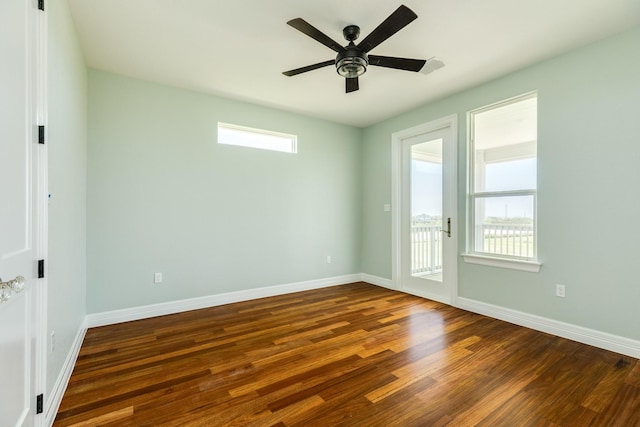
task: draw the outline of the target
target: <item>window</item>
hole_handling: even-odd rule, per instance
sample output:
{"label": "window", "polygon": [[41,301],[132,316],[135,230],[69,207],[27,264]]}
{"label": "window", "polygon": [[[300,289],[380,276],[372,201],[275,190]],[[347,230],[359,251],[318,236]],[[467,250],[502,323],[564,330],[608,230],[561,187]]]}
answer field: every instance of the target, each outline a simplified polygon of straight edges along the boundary
{"label": "window", "polygon": [[469,253],[492,258],[504,258],[519,261],[535,261],[537,257],[536,240],[537,155],[537,94],[529,94],[470,112],[470,175],[469,197],[470,223],[468,241]]}
{"label": "window", "polygon": [[291,153],[297,153],[297,136],[291,135],[229,124],[218,122],[218,143],[223,144],[249,147]]}

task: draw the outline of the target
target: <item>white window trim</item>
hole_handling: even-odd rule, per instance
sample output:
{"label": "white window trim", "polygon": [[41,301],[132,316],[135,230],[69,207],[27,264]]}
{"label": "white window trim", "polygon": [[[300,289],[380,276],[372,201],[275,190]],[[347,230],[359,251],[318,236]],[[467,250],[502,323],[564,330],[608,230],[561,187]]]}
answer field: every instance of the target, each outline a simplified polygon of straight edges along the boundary
{"label": "white window trim", "polygon": [[466,263],[515,270],[536,273],[540,271],[542,264],[538,261],[519,259],[503,258],[495,256],[490,256],[482,254],[469,253],[465,253],[461,255]]}
{"label": "white window trim", "polygon": [[217,122],[217,131],[219,132],[220,128],[235,130],[257,135],[273,136],[291,140],[291,150],[281,150],[258,146],[256,145],[250,145],[234,144],[225,142],[221,142],[218,135],[217,140],[218,144],[235,146],[258,149],[278,152],[290,154],[297,154],[297,136],[295,135],[261,129],[220,122]]}
{"label": "white window trim", "polygon": [[[473,110],[467,113],[468,133],[467,155],[468,163],[468,173],[467,210],[468,214],[466,244],[468,249],[474,248],[473,235],[470,230],[474,230],[475,204],[475,199],[479,197],[488,197],[516,195],[534,195],[534,234],[536,238],[534,242],[534,258],[516,257],[508,257],[481,252],[469,251],[460,255],[466,263],[536,273],[540,271],[542,264],[537,257],[537,239],[538,235],[537,228],[537,190],[520,190],[500,192],[473,192],[475,182],[474,153],[474,144],[473,137],[474,133],[473,118],[474,114],[485,112],[499,107],[526,100],[537,96],[537,90]],[[527,141],[527,145],[532,143]]]}

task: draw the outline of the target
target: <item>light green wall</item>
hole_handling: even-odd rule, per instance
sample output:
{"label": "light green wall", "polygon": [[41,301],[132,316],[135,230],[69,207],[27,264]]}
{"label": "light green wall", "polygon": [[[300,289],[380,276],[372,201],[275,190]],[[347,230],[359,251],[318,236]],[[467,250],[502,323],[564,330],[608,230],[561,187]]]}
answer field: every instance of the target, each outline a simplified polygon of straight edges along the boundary
{"label": "light green wall", "polygon": [[[382,211],[382,205],[391,201],[391,133],[452,114],[458,114],[459,126],[459,250],[464,251],[466,172],[466,113],[472,109],[534,90],[538,90],[538,211],[539,257],[543,264],[542,270],[536,274],[467,264],[459,260],[458,275],[460,296],[634,339],[640,339],[640,312],[637,308],[640,300],[640,282],[637,271],[640,228],[636,226],[640,213],[640,197],[636,188],[640,182],[640,55],[635,55],[640,45],[640,28],[523,70],[500,79],[417,109],[365,129],[363,137],[363,272],[391,279],[391,214]],[[564,300],[554,296],[555,283],[565,283],[567,296]]]}
{"label": "light green wall", "polygon": [[[88,312],[93,313],[234,291],[304,281],[360,272],[361,164],[361,130],[299,115],[141,81],[90,69],[89,74],[88,224]],[[298,154],[291,154],[216,144],[216,126],[218,121],[298,135]],[[153,284],[153,272],[162,272],[164,281],[160,284]],[[326,255],[332,256],[332,264],[326,264]]]}
{"label": "light green wall", "polygon": [[47,396],[51,396],[50,392],[60,372],[74,340],[85,318],[86,310],[86,177],[87,77],[86,69],[66,0],[47,2],[48,18],[48,120],[49,192],[52,196],[49,205],[49,254],[46,270],[48,281],[48,340],[52,331],[56,332],[56,350],[52,353],[47,345]]}
{"label": "light green wall", "polygon": [[[640,44],[640,29],[617,36],[420,108],[362,130],[276,110],[148,83],[93,70],[86,72],[65,0],[49,5],[49,183],[51,192],[49,242],[49,329],[57,332],[57,351],[48,357],[48,390],[59,373],[84,314],[353,273],[363,272],[386,278],[391,276],[391,217],[381,207],[391,201],[391,133],[457,112],[459,119],[459,218],[464,218],[466,170],[466,112],[471,109],[537,89],[539,109],[539,253],[544,268],[537,274],[470,265],[459,260],[459,294],[464,297],[639,340],[637,305],[640,289],[634,268],[640,232],[635,226],[640,210],[635,184],[640,182],[639,106],[640,96],[640,59],[633,53]],[[299,153],[295,155],[216,145],[215,127],[217,120],[299,135]],[[552,295],[555,282],[567,285],[567,299],[558,299]],[[153,285],[153,272],[163,271],[165,283]],[[464,251],[464,233],[460,233],[459,250]],[[89,146],[85,145],[88,122]],[[328,254],[334,263],[324,262]]]}

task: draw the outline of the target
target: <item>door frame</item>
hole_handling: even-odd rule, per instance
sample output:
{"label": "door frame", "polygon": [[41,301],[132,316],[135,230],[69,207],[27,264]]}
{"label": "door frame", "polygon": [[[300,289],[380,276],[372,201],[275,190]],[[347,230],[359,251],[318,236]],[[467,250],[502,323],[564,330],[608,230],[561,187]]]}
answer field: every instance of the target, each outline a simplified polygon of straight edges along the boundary
{"label": "door frame", "polygon": [[[32,219],[32,236],[34,260],[34,270],[37,274],[37,260],[44,260],[45,268],[43,277],[39,279],[36,273],[33,290],[31,326],[33,343],[32,348],[34,353],[31,358],[32,389],[31,394],[34,404],[36,396],[43,394],[42,412],[34,417],[34,427],[42,427],[47,425],[46,413],[51,396],[47,396],[47,361],[48,335],[47,331],[48,303],[48,198],[48,174],[47,95],[48,87],[47,83],[48,65],[47,47],[48,41],[48,21],[47,2],[43,10],[39,9],[37,0],[30,0],[29,35],[30,45],[33,50],[28,66],[31,80],[29,89],[30,95],[32,148],[31,153],[31,171],[32,183],[31,187]],[[44,143],[39,143],[39,133],[38,126],[45,126]]]}
{"label": "door frame", "polygon": [[[447,283],[450,287],[449,295],[446,299],[438,298],[433,299],[453,306],[457,305],[457,289],[458,235],[459,225],[457,211],[457,166],[458,122],[457,114],[451,115],[396,132],[392,134],[392,151],[391,155],[392,165],[392,257],[392,281],[394,288],[404,292],[411,293],[403,284],[402,261],[402,240],[401,225],[403,198],[402,186],[403,180],[402,141],[408,138],[435,131],[448,128],[451,134],[451,144],[448,151],[450,155],[443,157],[443,182],[448,182],[448,189],[443,206],[444,210],[449,212],[453,226],[449,245],[444,250],[444,267]],[[443,148],[443,154],[447,152]]]}

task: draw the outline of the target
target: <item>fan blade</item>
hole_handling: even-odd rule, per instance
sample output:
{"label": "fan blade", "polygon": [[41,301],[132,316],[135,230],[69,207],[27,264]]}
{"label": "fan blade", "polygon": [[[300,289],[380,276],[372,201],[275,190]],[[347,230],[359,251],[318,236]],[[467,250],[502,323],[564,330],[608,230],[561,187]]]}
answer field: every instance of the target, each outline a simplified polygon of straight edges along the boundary
{"label": "fan blade", "polygon": [[339,53],[344,51],[345,48],[301,18],[297,18],[289,21],[286,23],[289,25],[305,34],[333,50]]}
{"label": "fan blade", "polygon": [[346,93],[348,93],[353,92],[359,90],[359,84],[358,77],[354,77],[356,78],[345,78],[346,82]]}
{"label": "fan blade", "polygon": [[376,28],[363,40],[357,45],[365,54],[383,42],[418,17],[412,10],[402,4],[401,6]]}
{"label": "fan blade", "polygon": [[422,60],[414,59],[391,57],[383,56],[369,55],[369,65],[379,66],[384,67],[417,72],[421,70],[424,66],[427,60]]}
{"label": "fan blade", "polygon": [[289,76],[293,76],[306,72],[321,68],[329,65],[333,65],[335,64],[335,60],[330,60],[307,66],[292,70],[284,72],[283,73],[284,75]]}

